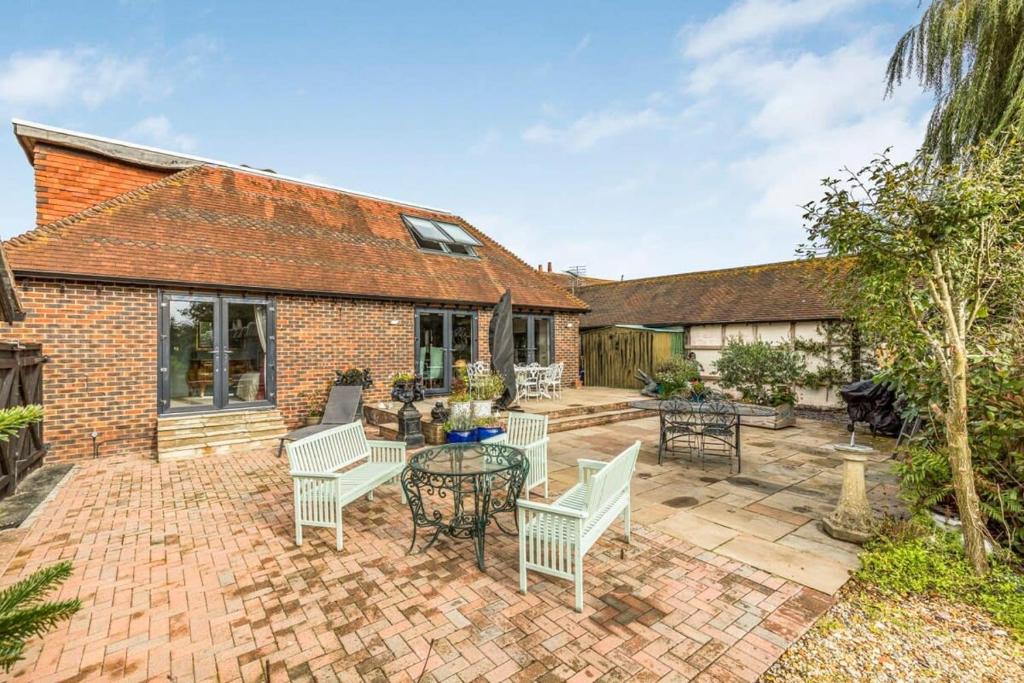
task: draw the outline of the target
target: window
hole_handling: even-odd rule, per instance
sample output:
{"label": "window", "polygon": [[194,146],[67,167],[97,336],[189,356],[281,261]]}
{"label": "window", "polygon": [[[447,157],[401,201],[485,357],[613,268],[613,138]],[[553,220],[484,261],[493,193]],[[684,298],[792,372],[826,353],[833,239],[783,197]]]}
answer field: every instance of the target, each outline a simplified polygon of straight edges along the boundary
{"label": "window", "polygon": [[274,305],[272,300],[263,298],[186,294],[166,292],[161,294],[159,346],[158,396],[160,412],[207,411],[258,405],[273,405],[275,400],[274,333]]}
{"label": "window", "polygon": [[551,365],[554,361],[554,322],[552,316],[528,315],[514,315],[513,320],[513,342],[515,353],[515,360],[516,364],[538,363],[542,365]]}
{"label": "window", "polygon": [[483,244],[462,227],[451,223],[430,220],[425,218],[403,215],[402,217],[420,248],[424,250],[475,257],[476,255],[474,248]]}

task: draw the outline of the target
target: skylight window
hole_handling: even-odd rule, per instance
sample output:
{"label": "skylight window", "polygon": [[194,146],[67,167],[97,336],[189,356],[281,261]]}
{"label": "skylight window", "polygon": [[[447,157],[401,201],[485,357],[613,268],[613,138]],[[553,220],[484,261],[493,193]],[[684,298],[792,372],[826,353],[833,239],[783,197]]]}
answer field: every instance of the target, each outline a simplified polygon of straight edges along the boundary
{"label": "skylight window", "polygon": [[475,246],[482,246],[482,244],[461,227],[450,223],[442,222],[436,222],[436,225],[444,231],[447,235],[451,237],[454,242],[461,244]]}
{"label": "skylight window", "polygon": [[403,215],[402,217],[412,233],[418,245],[421,249],[443,253],[471,256],[476,256],[474,247],[484,245],[463,228],[455,224],[418,217]]}

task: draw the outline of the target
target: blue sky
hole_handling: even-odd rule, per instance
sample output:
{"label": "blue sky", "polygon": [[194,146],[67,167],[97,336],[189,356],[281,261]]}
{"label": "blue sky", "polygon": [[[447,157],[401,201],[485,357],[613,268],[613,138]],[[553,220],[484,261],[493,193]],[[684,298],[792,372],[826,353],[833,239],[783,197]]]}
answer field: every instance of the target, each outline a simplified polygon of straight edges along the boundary
{"label": "blue sky", "polygon": [[[911,86],[884,100],[883,71],[894,40],[921,15],[917,0],[741,0],[737,2],[301,3],[208,3],[125,0],[115,3],[37,3],[8,7],[0,31],[0,114],[187,152],[452,210],[498,239],[532,264],[550,261],[558,268],[585,264],[591,275],[628,278],[788,259],[803,237],[800,204],[819,196],[819,178],[889,147],[908,157],[920,142],[931,101]],[[0,236],[9,237],[33,226],[34,206],[31,170],[10,131],[0,138]]]}

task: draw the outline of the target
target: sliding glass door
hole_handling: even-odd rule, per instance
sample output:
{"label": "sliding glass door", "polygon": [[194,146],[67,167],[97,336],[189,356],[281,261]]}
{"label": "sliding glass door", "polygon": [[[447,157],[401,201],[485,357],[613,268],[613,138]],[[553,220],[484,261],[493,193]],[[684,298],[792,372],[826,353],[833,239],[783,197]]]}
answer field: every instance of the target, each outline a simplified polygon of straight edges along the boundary
{"label": "sliding glass door", "polygon": [[160,412],[204,411],[273,404],[275,399],[275,363],[274,306],[271,300],[260,298],[168,293],[162,293],[160,304],[158,363],[158,402]]}
{"label": "sliding glass door", "polygon": [[515,363],[520,364],[538,363],[545,366],[554,363],[554,325],[552,316],[528,315],[518,315],[513,317],[513,341],[515,352]]}
{"label": "sliding glass door", "polygon": [[430,394],[447,393],[452,389],[453,367],[460,362],[469,363],[475,361],[477,345],[477,318],[476,313],[435,309],[420,309],[416,313],[415,348],[416,373],[421,376],[425,393]]}

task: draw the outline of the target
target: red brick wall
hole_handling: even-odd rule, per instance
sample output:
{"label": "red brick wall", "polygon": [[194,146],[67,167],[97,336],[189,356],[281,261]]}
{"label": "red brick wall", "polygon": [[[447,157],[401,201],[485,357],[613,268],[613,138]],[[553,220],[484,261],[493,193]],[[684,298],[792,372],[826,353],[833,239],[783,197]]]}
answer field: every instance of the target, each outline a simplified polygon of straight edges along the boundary
{"label": "red brick wall", "polygon": [[335,370],[344,370],[351,367],[370,368],[375,384],[366,397],[368,401],[389,400],[389,378],[398,372],[413,372],[414,320],[414,307],[409,304],[341,299],[279,296],[277,300],[277,405],[288,424],[293,427],[306,417],[308,393],[326,391],[335,377]]}
{"label": "red brick wall", "polygon": [[37,226],[46,224],[75,213],[169,175],[169,171],[149,170],[83,152],[50,146],[40,143],[35,147],[34,156],[37,214]]}
{"label": "red brick wall", "polygon": [[25,321],[0,328],[0,339],[7,341],[38,342],[43,343],[43,353],[52,359],[44,367],[44,440],[54,445],[49,458],[59,460],[91,456],[90,431],[98,430],[103,455],[129,451],[149,453],[155,447],[157,319],[156,289],[131,286],[100,285],[78,282],[56,282],[18,279],[21,299],[27,314]]}
{"label": "red brick wall", "polygon": [[[42,342],[44,353],[53,359],[44,368],[45,439],[53,445],[50,460],[64,460],[91,456],[90,431],[98,430],[102,456],[129,453],[153,456],[155,445],[157,383],[158,289],[150,287],[19,279],[19,288],[27,314],[26,321],[0,329],[0,341]],[[401,303],[286,296],[277,296],[277,405],[289,426],[296,426],[307,414],[307,393],[312,390],[326,391],[337,369],[370,367],[375,383],[366,400],[388,400],[392,374],[413,371],[414,305]],[[566,383],[577,377],[579,345],[577,315],[558,314],[555,319],[555,356],[566,363]],[[490,357],[486,338],[491,310],[479,310],[478,356],[485,361]]]}

